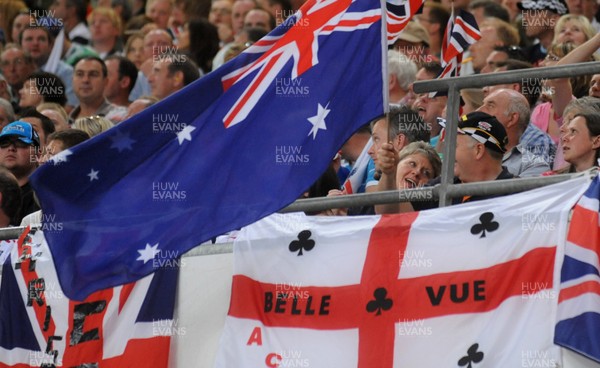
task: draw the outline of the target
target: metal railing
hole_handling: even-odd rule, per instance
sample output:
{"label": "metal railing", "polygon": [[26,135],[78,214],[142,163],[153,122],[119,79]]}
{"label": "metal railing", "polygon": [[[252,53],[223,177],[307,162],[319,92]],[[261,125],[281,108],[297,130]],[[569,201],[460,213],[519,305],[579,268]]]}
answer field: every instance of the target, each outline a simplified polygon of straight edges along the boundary
{"label": "metal railing", "polygon": [[[446,140],[443,163],[441,184],[431,187],[349,195],[336,197],[299,199],[279,212],[285,213],[303,211],[314,212],[334,208],[341,208],[403,202],[424,199],[439,199],[440,206],[449,205],[451,198],[469,195],[485,195],[514,193],[560,182],[581,175],[597,175],[596,170],[583,173],[559,175],[544,177],[525,178],[463,184],[453,184],[453,171],[457,119],[447,119]],[[416,93],[425,93],[433,91],[448,91],[447,116],[458,117],[459,90],[467,87],[472,88],[519,82],[525,78],[553,79],[600,73],[600,62],[591,62],[565,66],[537,68],[451,78],[416,82],[413,88]],[[229,253],[233,250],[230,242],[222,244],[205,244],[200,248],[194,248],[186,255],[201,255]],[[24,227],[0,228],[0,240],[15,239],[22,233]]]}
{"label": "metal railing", "polygon": [[552,79],[572,77],[600,73],[600,62],[590,62],[571,65],[546,67],[517,70],[442,79],[414,82],[413,89],[415,93],[424,93],[438,91],[443,92],[448,90],[447,114],[445,142],[444,146],[441,181],[439,192],[439,198],[440,206],[449,205],[451,200],[450,191],[452,185],[457,131],[457,119],[459,115],[459,97],[460,89],[467,88],[479,88],[487,86],[520,82],[525,79]]}

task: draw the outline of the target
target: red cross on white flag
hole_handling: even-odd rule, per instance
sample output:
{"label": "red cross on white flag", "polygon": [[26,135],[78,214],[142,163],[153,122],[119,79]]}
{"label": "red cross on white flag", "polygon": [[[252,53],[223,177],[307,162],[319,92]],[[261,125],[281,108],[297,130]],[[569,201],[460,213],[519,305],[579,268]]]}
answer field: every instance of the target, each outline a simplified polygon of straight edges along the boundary
{"label": "red cross on white flag", "polygon": [[533,364],[548,364],[561,360],[558,348],[552,343],[557,296],[556,255],[562,253],[568,211],[588,184],[586,178],[577,183],[565,183],[506,198],[411,214],[336,219],[298,215],[278,215],[267,218],[243,230],[235,245],[235,266],[231,302],[216,367],[281,367],[307,363],[309,367],[441,367],[454,366],[515,367],[529,361]]}

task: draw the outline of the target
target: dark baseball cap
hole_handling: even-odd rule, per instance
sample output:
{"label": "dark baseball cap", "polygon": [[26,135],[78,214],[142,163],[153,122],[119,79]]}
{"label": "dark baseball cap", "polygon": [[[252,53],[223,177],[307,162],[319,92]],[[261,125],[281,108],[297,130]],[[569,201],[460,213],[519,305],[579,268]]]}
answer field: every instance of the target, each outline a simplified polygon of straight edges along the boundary
{"label": "dark baseball cap", "polygon": [[507,151],[505,146],[508,142],[508,137],[504,126],[493,116],[483,112],[477,111],[476,111],[460,116],[458,123],[458,133],[468,135],[470,136],[487,147],[499,153],[503,154]]}
{"label": "dark baseball cap", "polygon": [[522,10],[549,10],[561,15],[567,14],[568,10],[567,6],[564,0],[527,0],[517,3],[518,8]]}
{"label": "dark baseball cap", "polygon": [[0,133],[0,141],[8,139],[11,137],[17,137],[21,141],[27,144],[34,146],[40,146],[40,141],[39,137],[37,133],[30,123],[22,121],[15,121],[5,126]]}

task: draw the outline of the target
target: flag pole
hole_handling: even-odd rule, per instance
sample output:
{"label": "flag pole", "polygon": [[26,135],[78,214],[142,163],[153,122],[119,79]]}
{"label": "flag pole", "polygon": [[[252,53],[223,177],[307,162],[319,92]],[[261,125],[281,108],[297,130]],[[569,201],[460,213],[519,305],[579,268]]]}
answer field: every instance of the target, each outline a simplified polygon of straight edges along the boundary
{"label": "flag pole", "polygon": [[382,64],[382,72],[383,86],[382,84],[383,92],[382,90],[384,109],[384,113],[387,115],[389,111],[389,86],[388,59],[387,54],[388,48],[388,44],[387,13],[386,0],[380,0],[381,16],[381,42]]}
{"label": "flag pole", "polygon": [[[446,121],[443,158],[444,158],[442,165],[439,202],[440,208],[451,204],[452,198],[447,195],[448,187],[453,183],[454,173],[455,150],[457,135],[457,118],[459,110],[457,95],[459,91],[454,84],[448,90],[447,94]],[[452,24],[454,24],[455,16],[454,0],[451,0],[451,12]],[[452,32],[452,30],[447,30],[448,38],[447,42],[449,45]],[[457,73],[458,66],[453,73]]]}

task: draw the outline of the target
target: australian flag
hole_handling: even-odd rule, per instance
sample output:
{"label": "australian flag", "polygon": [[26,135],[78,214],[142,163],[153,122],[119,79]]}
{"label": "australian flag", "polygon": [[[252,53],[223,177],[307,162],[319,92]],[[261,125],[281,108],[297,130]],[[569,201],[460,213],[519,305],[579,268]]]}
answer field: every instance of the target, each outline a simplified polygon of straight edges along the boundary
{"label": "australian flag", "polygon": [[45,232],[64,294],[75,299],[82,299],[94,291],[134,281],[154,271],[152,259],[175,258],[195,246],[216,236],[249,224],[284,207],[298,198],[325,170],[341,145],[358,127],[383,114],[386,103],[385,64],[386,39],[379,0],[308,0],[297,13],[235,59],[150,108],[72,150],[63,151],[35,172],[31,179],[44,212],[44,226],[54,230]]}

